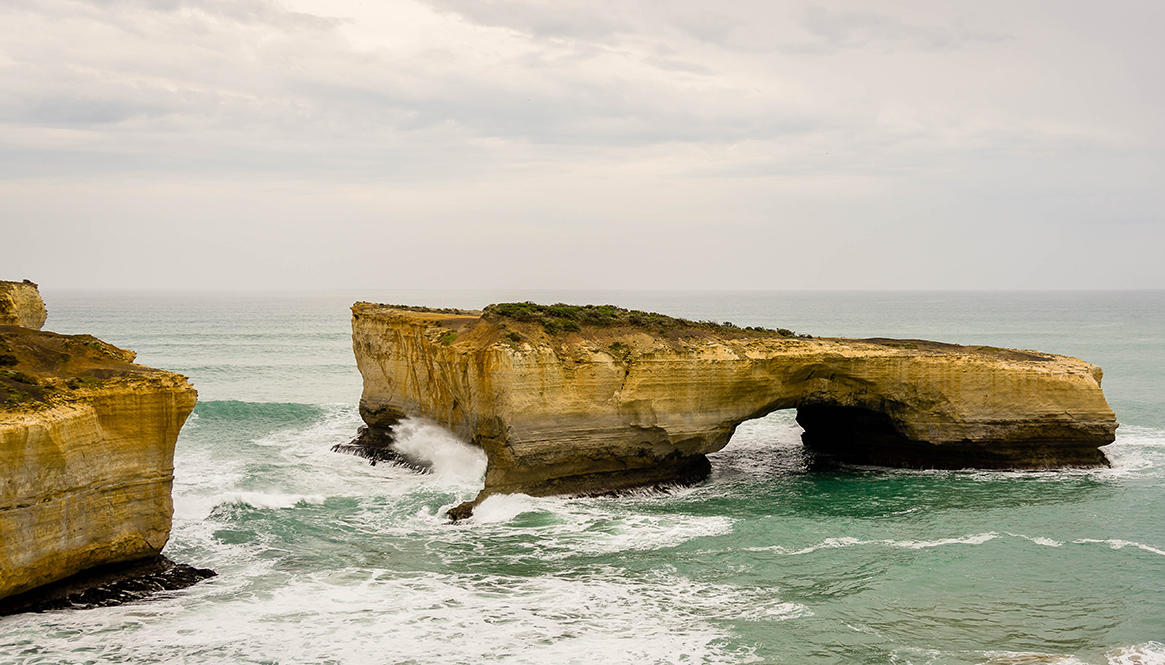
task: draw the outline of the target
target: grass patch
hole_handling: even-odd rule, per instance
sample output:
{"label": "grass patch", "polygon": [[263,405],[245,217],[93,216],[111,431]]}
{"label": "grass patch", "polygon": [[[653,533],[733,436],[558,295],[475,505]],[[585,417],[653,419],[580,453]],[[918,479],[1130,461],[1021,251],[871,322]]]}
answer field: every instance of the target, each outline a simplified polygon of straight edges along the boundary
{"label": "grass patch", "polygon": [[76,377],[69,380],[67,384],[70,389],[90,388],[98,386],[102,384],[102,380],[94,377]]}
{"label": "grass patch", "polygon": [[406,305],[387,304],[376,306],[400,310],[423,313],[435,313],[459,315],[476,316],[478,312],[471,310],[466,310],[454,308],[440,308]]}
{"label": "grass patch", "polygon": [[36,379],[16,370],[0,370],[0,377],[8,379],[12,381],[29,385],[36,385],[39,383]]}
{"label": "grass patch", "polygon": [[741,328],[730,322],[692,321],[652,312],[626,309],[613,305],[570,305],[563,303],[545,305],[529,302],[492,304],[484,308],[481,318],[500,324],[506,320],[540,323],[548,334],[554,334],[580,331],[583,325],[602,327],[628,326],[661,332],[683,328],[700,329],[717,332],[747,332],[767,334],[783,337],[794,337],[809,338],[809,335],[799,335],[785,328],[771,329],[753,326]]}

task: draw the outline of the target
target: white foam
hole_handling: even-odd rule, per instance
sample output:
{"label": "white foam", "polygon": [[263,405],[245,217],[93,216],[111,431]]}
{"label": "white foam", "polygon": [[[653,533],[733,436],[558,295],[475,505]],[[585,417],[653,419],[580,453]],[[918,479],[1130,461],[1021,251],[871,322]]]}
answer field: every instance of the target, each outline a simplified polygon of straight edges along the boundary
{"label": "white foam", "polygon": [[[433,467],[433,474],[423,475],[391,465],[372,466],[363,458],[330,452],[333,445],[350,441],[361,421],[354,405],[326,405],[321,417],[307,426],[280,430],[251,441],[238,442],[222,441],[199,446],[182,446],[176,453],[175,520],[204,519],[215,506],[231,502],[243,503],[258,508],[281,508],[301,502],[316,503],[327,497],[350,497],[369,498],[406,495],[413,492],[436,490],[455,493],[463,500],[472,497],[481,487],[485,465],[484,452],[459,441],[440,428],[424,422],[406,421],[401,439],[405,446],[417,450]],[[249,443],[262,448],[251,448],[249,454],[224,455],[224,447],[246,448]]]}
{"label": "white foam", "polygon": [[232,492],[224,495],[209,497],[208,503],[213,503],[212,508],[221,505],[230,504],[246,506],[259,509],[283,509],[292,508],[302,504],[307,505],[319,505],[324,503],[325,497],[321,495],[312,495],[290,494],[274,492],[269,493],[259,492]]}
{"label": "white foam", "polygon": [[[799,555],[808,554],[819,550],[868,545],[881,545],[916,550],[960,544],[977,545],[986,543],[1000,537],[1000,533],[992,532],[925,541],[871,540],[863,540],[851,537],[842,537],[828,538],[818,544],[799,549],[791,549],[778,545],[745,548],[749,551],[772,551],[787,555]],[[1105,544],[1114,549],[1122,549],[1126,547],[1132,547],[1155,554],[1165,556],[1165,550],[1149,545],[1137,542],[1118,539],[1079,539],[1071,542],[1078,544],[1086,544],[1090,543]],[[1004,532],[1009,536],[1021,538],[1042,546],[1061,547],[1064,543],[1050,538],[1029,536],[1022,534]]]}
{"label": "white foam", "polygon": [[1087,662],[1073,656],[1035,652],[993,651],[989,651],[984,654],[987,658],[981,665],[1089,665]]}
{"label": "white foam", "polygon": [[[735,520],[722,516],[703,516],[699,517],[679,515],[660,516],[650,515],[625,515],[609,524],[603,531],[590,526],[571,547],[571,551],[589,554],[603,554],[633,550],[646,551],[676,547],[694,539],[731,533]],[[558,558],[566,553],[561,553],[557,556],[552,555],[547,558]]]}
{"label": "white foam", "polygon": [[431,422],[417,419],[406,419],[393,428],[397,438],[393,446],[404,455],[430,465],[432,473],[439,481],[459,485],[482,484],[487,464],[487,456],[483,450],[457,439],[453,434]]}
{"label": "white foam", "polygon": [[859,539],[851,537],[839,537],[837,538],[827,538],[819,544],[796,550],[790,550],[782,546],[776,545],[767,547],[747,548],[751,551],[774,551],[788,555],[799,555],[808,554],[823,549],[834,549],[848,547],[856,545],[874,544],[877,541],[863,541]]}
{"label": "white foam", "polygon": [[1115,443],[1105,447],[1105,451],[1109,451],[1113,445],[1128,445],[1148,447],[1165,447],[1165,431],[1159,428],[1130,425],[1121,425],[1118,429]]}
{"label": "white foam", "polygon": [[[14,622],[6,638],[10,643],[26,633],[42,653],[85,654],[88,659],[109,662],[181,662],[192,657],[208,665],[240,662],[261,653],[264,660],[288,664],[330,662],[359,663],[387,662],[450,663],[504,662],[518,664],[573,663],[737,663],[751,660],[750,648],[728,646],[735,641],[725,622],[789,620],[812,615],[804,606],[782,601],[773,590],[700,583],[665,571],[634,577],[613,569],[583,575],[526,577],[426,573],[396,578],[390,571],[343,570],[295,577],[257,598],[251,594],[217,595],[213,585],[197,585],[179,598],[76,613],[37,616],[36,621]],[[108,639],[110,630],[119,631],[117,640]]]}
{"label": "white foam", "polygon": [[[520,494],[490,496],[477,506],[469,523],[477,528],[482,537],[536,532],[537,538],[527,544],[527,549],[519,558],[533,557],[545,561],[558,560],[581,555],[593,556],[628,551],[645,551],[671,548],[701,537],[723,535],[732,531],[735,520],[724,516],[697,516],[681,514],[646,514],[625,510],[625,497],[614,499],[587,499],[560,497],[532,497]],[[531,524],[512,524],[517,517],[531,513],[541,513],[546,517]]]}
{"label": "white foam", "polygon": [[305,427],[287,427],[275,430],[267,435],[248,441],[254,445],[281,449],[278,454],[282,455],[283,451],[293,453],[292,457],[307,454],[309,449],[296,444],[307,441],[318,441],[329,440],[338,435],[342,438],[351,438],[359,422],[353,418],[354,412],[349,408],[342,408],[346,405],[334,405],[326,409],[319,419]]}
{"label": "white foam", "polygon": [[1116,441],[1101,449],[1112,464],[1112,469],[1101,470],[1103,475],[1122,476],[1156,473],[1165,465],[1165,432],[1160,429],[1132,426],[1121,426],[1117,431]]}
{"label": "white foam", "polygon": [[1034,537],[1016,533],[1006,532],[1009,536],[1021,538],[1040,545],[1054,547],[1060,547],[1064,545],[1063,542],[1043,537]]}
{"label": "white foam", "polygon": [[950,545],[980,545],[995,539],[999,537],[999,533],[990,532],[965,536],[924,541],[897,541],[889,540],[884,542],[889,545],[902,548],[916,550],[925,549]]}
{"label": "white foam", "polygon": [[525,494],[503,494],[489,496],[474,508],[471,522],[484,524],[509,522],[521,514],[547,509],[550,503],[549,499],[540,501]]}
{"label": "white foam", "polygon": [[1143,644],[1123,647],[1110,652],[1106,655],[1109,665],[1165,665],[1165,644],[1154,641]]}
{"label": "white foam", "polygon": [[778,545],[745,548],[749,551],[772,551],[787,555],[800,555],[812,553],[824,549],[835,549],[855,546],[880,545],[905,549],[918,550],[951,545],[979,545],[993,540],[1000,536],[996,531],[970,535],[925,541],[903,541],[887,539],[871,540],[863,540],[852,537],[836,537],[828,538],[818,544],[799,549],[791,549]]}
{"label": "white foam", "polygon": [[1165,557],[1165,550],[1137,542],[1118,539],[1079,539],[1072,542],[1078,544],[1096,543],[1106,544],[1113,549],[1122,549],[1126,547],[1133,547]]}
{"label": "white foam", "polygon": [[710,456],[713,479],[743,475],[749,477],[769,477],[778,472],[795,472],[804,470],[805,452],[801,442],[802,429],[795,422],[795,411],[788,410],[775,412],[767,416],[742,423],[736,430],[724,449]]}
{"label": "white foam", "polygon": [[744,422],[737,427],[728,445],[737,450],[769,451],[775,448],[779,448],[800,446],[803,429],[795,422],[795,410],[776,411],[764,417]]}

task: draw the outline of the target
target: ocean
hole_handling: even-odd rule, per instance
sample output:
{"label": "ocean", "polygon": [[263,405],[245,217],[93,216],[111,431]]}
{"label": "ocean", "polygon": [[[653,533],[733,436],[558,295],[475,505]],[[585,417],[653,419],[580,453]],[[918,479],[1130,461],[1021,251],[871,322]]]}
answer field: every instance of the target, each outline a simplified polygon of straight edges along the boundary
{"label": "ocean", "polygon": [[[188,293],[60,292],[45,288],[49,331],[92,334],[138,353],[138,362],[187,374],[201,395],[177,445],[174,528],[165,554],[176,561],[214,569],[219,576],[193,587],[118,607],[0,617],[0,663],[370,664],[375,663],[634,663],[1165,664],[1165,292],[736,292],[364,291],[316,293]],[[861,467],[809,468],[791,411],[745,423],[713,461],[710,480],[684,489],[602,498],[499,496],[488,498],[469,521],[450,525],[443,511],[478,493],[485,465],[483,454],[429,423],[412,421],[403,428],[400,445],[433,460],[430,475],[329,451],[356,434],[361,383],[350,349],[349,307],[356,300],[465,308],[512,300],[615,304],[695,319],[784,328],[820,336],[899,337],[1032,349],[1077,356],[1104,367],[1104,391],[1120,422],[1109,469],[1044,472],[916,471]]]}

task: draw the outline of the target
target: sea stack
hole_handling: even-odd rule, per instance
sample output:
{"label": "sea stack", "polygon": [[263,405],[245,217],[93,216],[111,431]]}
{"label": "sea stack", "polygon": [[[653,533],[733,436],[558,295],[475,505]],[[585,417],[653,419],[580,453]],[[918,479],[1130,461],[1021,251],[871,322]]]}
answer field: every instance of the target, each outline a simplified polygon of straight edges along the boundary
{"label": "sea stack", "polygon": [[18,282],[0,281],[0,325],[7,325],[18,326],[35,330],[40,330],[47,318],[47,311],[38,290],[38,285],[28,280]]}
{"label": "sea stack", "polygon": [[[174,446],[180,430],[195,405],[197,393],[184,376],[134,364],[134,354],[87,335],[63,335],[39,330],[45,319],[45,309],[35,284],[28,282],[0,282],[0,600],[0,613],[36,605],[35,590],[86,571],[102,570],[101,581],[108,582],[119,567],[156,573],[170,565],[159,555],[171,531]],[[65,595],[79,588],[75,585],[60,592]]]}
{"label": "sea stack", "polygon": [[356,444],[375,448],[391,445],[393,425],[406,416],[430,419],[487,452],[485,487],[476,500],[450,511],[454,518],[468,515],[474,504],[493,493],[599,493],[702,478],[710,469],[705,454],[721,450],[741,422],[781,409],[797,409],[806,447],[848,462],[919,468],[1041,469],[1107,465],[1100,447],[1113,441],[1117,422],[1101,391],[1101,369],[1079,359],[1039,352],[913,340],[810,338],[793,333],[679,319],[609,306],[546,306],[518,303],[491,306],[480,312],[356,303],[353,307],[353,350],[365,384],[359,410],[367,426]]}

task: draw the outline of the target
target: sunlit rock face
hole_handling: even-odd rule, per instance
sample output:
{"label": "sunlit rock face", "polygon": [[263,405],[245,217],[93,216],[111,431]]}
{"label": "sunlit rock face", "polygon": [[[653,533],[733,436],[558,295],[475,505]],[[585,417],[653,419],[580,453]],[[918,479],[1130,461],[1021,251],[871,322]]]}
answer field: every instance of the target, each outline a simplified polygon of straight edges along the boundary
{"label": "sunlit rock face", "polygon": [[365,383],[360,411],[368,427],[367,439],[383,446],[398,419],[411,415],[431,419],[486,450],[489,461],[481,499],[492,493],[594,493],[702,477],[709,467],[704,455],[722,449],[740,423],[778,409],[797,408],[806,446],[854,462],[926,468],[1048,468],[1107,464],[1098,447],[1113,441],[1117,424],[1100,388],[1101,368],[1073,358],[1041,353],[910,340],[807,339],[764,331],[682,322],[647,325],[617,321],[593,326],[584,319],[568,326],[471,312],[414,311],[358,302],[353,308],[353,349]]}
{"label": "sunlit rock face", "polygon": [[47,311],[36,284],[26,280],[22,282],[0,281],[0,325],[14,325],[39,330],[43,325],[47,316]]}
{"label": "sunlit rock face", "polygon": [[171,525],[174,446],[180,430],[195,404],[196,393],[183,376],[132,364],[133,354],[86,335],[69,336],[0,324],[0,599],[26,591],[100,565],[134,560],[159,554],[167,540]]}

